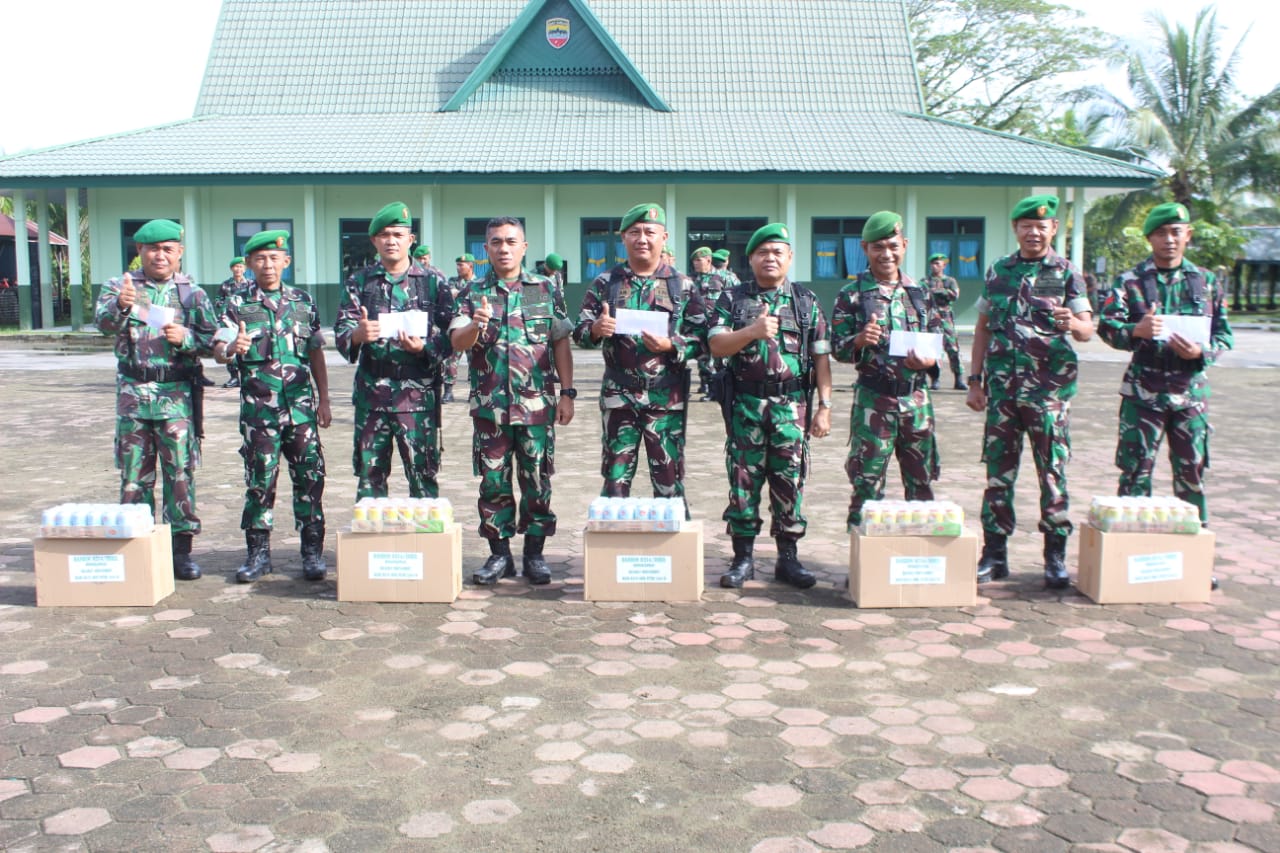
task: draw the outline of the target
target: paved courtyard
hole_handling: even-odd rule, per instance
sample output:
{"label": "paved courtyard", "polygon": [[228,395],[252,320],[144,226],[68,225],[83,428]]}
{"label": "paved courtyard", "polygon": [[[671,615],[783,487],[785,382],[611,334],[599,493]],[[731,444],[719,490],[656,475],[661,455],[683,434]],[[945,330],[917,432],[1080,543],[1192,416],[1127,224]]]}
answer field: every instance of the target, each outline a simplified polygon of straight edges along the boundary
{"label": "paved courtyard", "polygon": [[[68,500],[114,501],[118,482],[111,461],[114,379],[107,352],[37,350],[21,340],[0,345],[0,850],[369,851],[426,849],[528,851],[1098,850],[1191,851],[1280,850],[1280,478],[1274,406],[1280,394],[1280,336],[1240,331],[1237,351],[1213,371],[1215,432],[1209,490],[1222,588],[1206,605],[1096,606],[1074,591],[1046,593],[1040,584],[1035,479],[1027,456],[1017,506],[1022,529],[1011,541],[1012,578],[983,588],[975,608],[858,610],[845,599],[849,367],[838,366],[837,429],[816,445],[801,555],[821,580],[805,593],[771,583],[769,570],[739,593],[716,586],[730,547],[719,518],[727,492],[719,412],[707,403],[692,408],[687,481],[694,516],[706,521],[706,593],[700,604],[596,604],[582,601],[582,520],[599,484],[598,355],[578,352],[579,416],[558,434],[554,501],[562,529],[547,545],[555,582],[533,590],[519,578],[486,590],[468,586],[454,605],[338,603],[334,583],[304,584],[286,494],[273,546],[277,573],[250,587],[233,583],[242,554],[236,391],[211,389],[198,499],[206,531],[195,544],[205,575],[152,608],[35,608],[31,540],[42,508]],[[1082,391],[1073,410],[1072,517],[1079,523],[1092,495],[1114,493],[1115,422],[1123,357],[1095,341],[1083,347]],[[944,468],[937,495],[960,502],[975,530],[983,476],[978,461],[981,417],[965,409],[961,392],[935,393]],[[352,503],[350,369],[331,359],[336,423],[327,433],[329,556]],[[446,407],[443,485],[465,528],[464,576],[481,564],[465,405]],[[1168,463],[1162,463],[1157,489],[1168,491]],[[766,570],[774,549],[760,540]]]}

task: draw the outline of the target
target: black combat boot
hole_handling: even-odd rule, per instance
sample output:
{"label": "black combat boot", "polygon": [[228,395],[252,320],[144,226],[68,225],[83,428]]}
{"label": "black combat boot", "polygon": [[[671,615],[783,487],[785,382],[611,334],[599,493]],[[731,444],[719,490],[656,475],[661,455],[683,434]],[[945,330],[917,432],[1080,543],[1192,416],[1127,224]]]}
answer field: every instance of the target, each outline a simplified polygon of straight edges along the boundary
{"label": "black combat boot", "polygon": [[984,530],[984,538],[982,551],[977,570],[977,583],[983,583],[1008,577],[1009,571],[1007,552],[1007,535]]}
{"label": "black combat boot", "polygon": [[1065,561],[1067,538],[1066,534],[1044,534],[1044,581],[1046,589],[1066,589],[1071,585]]}
{"label": "black combat boot", "polygon": [[543,556],[543,549],[546,536],[525,534],[524,540],[522,562],[522,573],[532,585],[543,585],[551,582],[551,572]]}
{"label": "black combat boot", "polygon": [[727,588],[741,588],[745,581],[753,579],[755,570],[753,557],[754,537],[742,537],[734,536],[732,540],[734,557],[728,570],[720,579],[720,586]]}
{"label": "black combat boot", "polygon": [[927,374],[930,378],[930,390],[939,390],[940,369],[936,363],[931,367],[926,369]]}
{"label": "black combat boot", "polygon": [[508,539],[490,539],[489,544],[491,554],[480,570],[473,573],[472,579],[475,584],[484,586],[496,584],[499,579],[514,577],[516,573]]}
{"label": "black combat boot", "polygon": [[805,568],[798,559],[797,548],[798,539],[790,537],[780,536],[775,538],[778,554],[775,566],[775,579],[801,589],[811,588],[816,582],[814,574]]}
{"label": "black combat boot", "polygon": [[441,402],[445,403],[454,402],[453,387],[452,383],[444,386],[444,391]]}
{"label": "black combat boot", "polygon": [[323,522],[310,522],[301,528],[301,551],[303,570],[303,579],[309,581],[321,581],[325,579],[327,570],[323,554],[325,539],[325,528]]}
{"label": "black combat boot", "polygon": [[270,555],[270,531],[261,529],[246,529],[245,534],[247,549],[247,557],[245,563],[238,569],[235,580],[239,583],[250,583],[273,571]]}
{"label": "black combat boot", "polygon": [[955,379],[954,390],[966,391],[968,390],[968,386],[964,380],[962,373],[957,371],[958,372],[954,372]]}
{"label": "black combat boot", "polygon": [[174,577],[179,580],[198,580],[202,575],[201,569],[193,560],[191,556],[193,534],[179,533],[172,536],[172,560]]}

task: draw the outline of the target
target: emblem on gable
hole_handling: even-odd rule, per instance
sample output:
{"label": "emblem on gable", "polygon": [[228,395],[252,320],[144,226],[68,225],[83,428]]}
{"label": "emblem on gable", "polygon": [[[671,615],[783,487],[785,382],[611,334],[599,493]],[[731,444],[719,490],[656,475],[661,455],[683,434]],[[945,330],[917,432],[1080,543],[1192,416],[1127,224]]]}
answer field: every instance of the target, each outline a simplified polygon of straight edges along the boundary
{"label": "emblem on gable", "polygon": [[566,17],[548,18],[545,23],[547,41],[553,48],[558,50],[566,45],[570,39],[570,21]]}

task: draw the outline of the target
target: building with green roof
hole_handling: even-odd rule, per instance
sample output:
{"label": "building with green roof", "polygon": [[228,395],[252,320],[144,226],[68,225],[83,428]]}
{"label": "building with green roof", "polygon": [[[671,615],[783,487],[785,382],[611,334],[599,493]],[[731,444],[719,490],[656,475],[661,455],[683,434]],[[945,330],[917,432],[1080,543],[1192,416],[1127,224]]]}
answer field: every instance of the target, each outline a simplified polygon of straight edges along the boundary
{"label": "building with green roof", "polygon": [[[65,195],[73,209],[86,190],[95,283],[120,273],[132,257],[129,236],[142,220],[162,216],[182,221],[187,230],[186,268],[203,284],[217,283],[249,235],[266,227],[293,232],[294,282],[312,290],[325,314],[333,314],[342,280],[373,255],[365,230],[371,214],[389,200],[405,200],[418,220],[417,234],[446,258],[469,250],[483,261],[483,225],[493,215],[518,215],[526,223],[530,263],[553,251],[564,257],[572,289],[618,260],[617,220],[632,204],[652,200],[667,208],[671,247],[682,262],[697,245],[731,249],[733,266],[743,272],[746,237],[765,221],[786,221],[796,233],[794,276],[828,297],[863,265],[857,237],[867,215],[884,208],[901,211],[911,243],[907,271],[923,277],[927,253],[945,251],[963,288],[961,315],[972,304],[985,264],[1015,247],[1006,217],[1015,199],[1045,189],[1073,197],[1150,185],[1161,173],[1097,155],[925,116],[902,0],[799,0],[781,6],[761,0],[721,0],[715,6],[671,0],[400,0],[388,15],[364,0],[225,0],[192,119],[0,159],[0,191],[25,199]],[[1068,252],[1081,260],[1083,204],[1068,213],[1076,225]]]}

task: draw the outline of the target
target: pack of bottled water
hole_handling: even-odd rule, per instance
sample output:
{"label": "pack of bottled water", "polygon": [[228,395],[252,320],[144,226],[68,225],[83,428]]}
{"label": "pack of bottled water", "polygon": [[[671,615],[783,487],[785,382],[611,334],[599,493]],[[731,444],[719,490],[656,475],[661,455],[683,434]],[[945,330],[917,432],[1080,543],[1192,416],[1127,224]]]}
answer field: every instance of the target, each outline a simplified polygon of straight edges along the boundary
{"label": "pack of bottled water", "polygon": [[1201,525],[1198,508],[1176,497],[1162,496],[1145,497],[1141,496],[1100,496],[1092,499],[1088,518],[1089,524],[1106,532],[1164,533],[1195,534],[1199,532]]}
{"label": "pack of bottled water", "polygon": [[41,519],[40,536],[47,538],[110,538],[114,539],[143,537],[151,534],[155,526],[152,511],[146,504],[110,504],[64,503],[43,511]]}
{"label": "pack of bottled water", "polygon": [[865,536],[959,536],[963,532],[964,510],[954,502],[937,500],[925,501],[883,500],[866,502],[863,506],[861,534]]}
{"label": "pack of bottled water", "polygon": [[454,513],[450,500],[441,498],[377,498],[368,497],[360,499],[354,506],[351,527],[353,533],[441,533],[454,522]]}
{"label": "pack of bottled water", "polygon": [[682,498],[598,497],[591,502],[588,512],[587,529],[592,531],[611,532],[673,532],[681,530],[686,516],[685,504]]}

